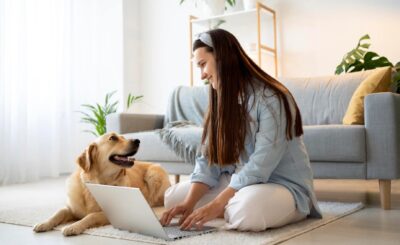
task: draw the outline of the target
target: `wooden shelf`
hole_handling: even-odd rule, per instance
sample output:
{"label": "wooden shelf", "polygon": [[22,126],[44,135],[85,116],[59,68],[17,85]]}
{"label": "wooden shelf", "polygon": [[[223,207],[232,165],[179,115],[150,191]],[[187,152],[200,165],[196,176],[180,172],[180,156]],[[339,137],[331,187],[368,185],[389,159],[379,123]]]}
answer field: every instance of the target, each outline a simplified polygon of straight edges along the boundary
{"label": "wooden shelf", "polygon": [[[200,27],[200,29],[210,29],[214,26],[220,21],[228,22],[233,22],[254,23],[256,28],[256,37],[254,41],[255,47],[256,56],[254,61],[262,68],[262,52],[266,52],[272,54],[273,58],[274,68],[274,72],[275,78],[278,74],[278,69],[276,31],[276,12],[272,9],[258,2],[255,9],[233,12],[227,14],[208,17],[206,18],[198,18],[194,16],[189,16],[189,30],[190,54],[189,58],[190,66],[190,84],[192,87],[194,83],[193,78],[192,48],[193,38],[193,26]],[[272,25],[273,31],[272,29],[273,40],[272,38],[273,45],[268,45],[261,42],[261,30],[271,31],[271,28],[267,29],[261,29],[261,17],[266,18],[270,18]]]}

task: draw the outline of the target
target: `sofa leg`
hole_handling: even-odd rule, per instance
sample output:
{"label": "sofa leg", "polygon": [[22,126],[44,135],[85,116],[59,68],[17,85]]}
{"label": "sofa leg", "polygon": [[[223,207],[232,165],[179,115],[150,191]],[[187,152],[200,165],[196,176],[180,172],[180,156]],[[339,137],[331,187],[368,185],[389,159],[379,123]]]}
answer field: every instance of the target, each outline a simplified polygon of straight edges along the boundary
{"label": "sofa leg", "polygon": [[180,175],[175,175],[175,184],[179,183],[180,179]]}
{"label": "sofa leg", "polygon": [[379,179],[380,198],[381,208],[385,209],[383,210],[387,210],[391,209],[391,180],[385,180]]}

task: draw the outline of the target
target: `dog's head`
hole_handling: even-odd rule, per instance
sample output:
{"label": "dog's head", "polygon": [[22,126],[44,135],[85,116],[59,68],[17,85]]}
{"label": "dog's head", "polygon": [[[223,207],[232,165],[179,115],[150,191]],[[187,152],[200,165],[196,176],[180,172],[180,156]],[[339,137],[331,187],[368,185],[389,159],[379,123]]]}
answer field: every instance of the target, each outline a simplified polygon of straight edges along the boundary
{"label": "dog's head", "polygon": [[139,139],[129,140],[113,132],[102,135],[96,141],[89,145],[82,154],[78,157],[77,162],[82,169],[86,172],[90,172],[92,169],[96,169],[99,172],[105,173],[106,172],[114,172],[119,170],[122,168],[128,168],[134,165],[134,160],[133,156],[138,152],[140,142]]}

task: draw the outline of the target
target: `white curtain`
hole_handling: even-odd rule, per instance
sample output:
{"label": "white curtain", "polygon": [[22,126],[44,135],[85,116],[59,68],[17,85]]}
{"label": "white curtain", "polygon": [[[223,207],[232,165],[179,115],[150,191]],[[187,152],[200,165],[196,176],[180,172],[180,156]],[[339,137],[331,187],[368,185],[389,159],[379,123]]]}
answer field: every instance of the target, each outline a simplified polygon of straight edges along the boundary
{"label": "white curtain", "polygon": [[76,112],[81,109],[80,104],[87,103],[102,102],[105,93],[114,90],[122,91],[122,1],[105,0],[0,0],[0,185],[38,180],[44,177],[55,177],[72,171],[75,167],[75,158],[94,137],[81,131],[89,126],[80,124],[80,115]]}

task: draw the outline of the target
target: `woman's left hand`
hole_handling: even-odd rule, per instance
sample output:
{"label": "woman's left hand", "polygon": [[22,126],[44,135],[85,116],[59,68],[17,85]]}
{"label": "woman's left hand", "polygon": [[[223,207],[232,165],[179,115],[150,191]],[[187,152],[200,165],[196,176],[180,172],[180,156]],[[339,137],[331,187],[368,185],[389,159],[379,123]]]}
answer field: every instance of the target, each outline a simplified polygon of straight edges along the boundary
{"label": "woman's left hand", "polygon": [[224,212],[225,204],[223,204],[219,203],[214,200],[209,203],[201,208],[197,209],[190,214],[180,226],[181,230],[187,230],[193,228],[191,227],[195,227],[199,230],[202,229],[204,223],[205,223],[220,216]]}

